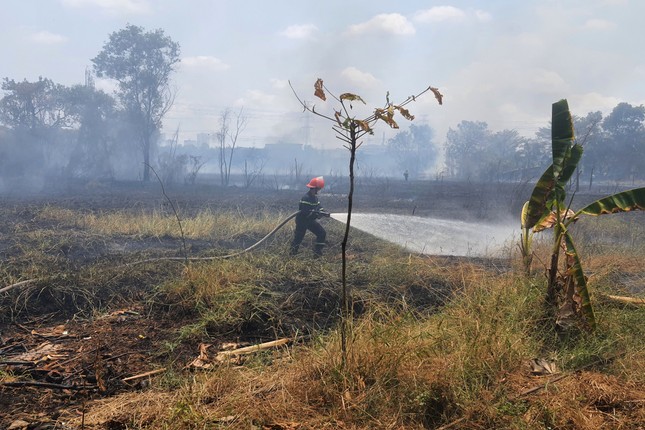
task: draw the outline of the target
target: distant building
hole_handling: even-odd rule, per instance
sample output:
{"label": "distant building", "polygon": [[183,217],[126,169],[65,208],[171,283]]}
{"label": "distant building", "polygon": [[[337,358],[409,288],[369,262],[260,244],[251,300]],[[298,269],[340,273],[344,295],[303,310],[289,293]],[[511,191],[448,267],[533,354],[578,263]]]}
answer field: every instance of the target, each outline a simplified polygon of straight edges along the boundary
{"label": "distant building", "polygon": [[198,133],[196,136],[196,140],[199,145],[202,146],[210,146],[210,144],[213,140],[213,134],[209,133]]}

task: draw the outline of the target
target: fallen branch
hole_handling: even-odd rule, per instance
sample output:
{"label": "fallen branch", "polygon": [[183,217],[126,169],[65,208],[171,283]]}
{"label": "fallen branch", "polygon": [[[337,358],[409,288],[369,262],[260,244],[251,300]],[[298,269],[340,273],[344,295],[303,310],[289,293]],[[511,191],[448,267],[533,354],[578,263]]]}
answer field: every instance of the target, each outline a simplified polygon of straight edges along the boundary
{"label": "fallen branch", "polygon": [[0,349],[0,355],[3,355],[15,349],[22,348],[24,353],[28,351],[26,347],[25,347],[23,343],[17,343],[19,344],[10,345],[6,347]]}
{"label": "fallen branch", "polygon": [[34,362],[28,361],[13,361],[7,360],[9,361],[0,361],[0,365],[15,366],[25,366],[34,367],[36,364]]}
{"label": "fallen branch", "polygon": [[6,382],[2,383],[3,386],[14,387],[18,387],[31,386],[43,388],[63,389],[68,390],[83,390],[96,389],[99,387],[92,385],[79,386],[73,385],[69,385],[50,383],[31,381],[18,381],[16,382]]}
{"label": "fallen branch", "polygon": [[568,374],[563,374],[548,380],[545,384],[539,385],[525,391],[519,394],[518,397],[522,397],[527,395],[538,391],[544,388],[550,384],[554,383],[570,376],[574,375],[576,373],[566,373]]}
{"label": "fallen branch", "polygon": [[156,374],[164,372],[167,368],[160,368],[162,369],[158,369],[146,372],[136,375],[132,376],[122,379],[123,382],[126,382],[151,376]]}
{"label": "fallen branch", "polygon": [[42,278],[33,278],[35,279],[30,279],[21,281],[4,287],[0,289],[0,293],[3,293],[12,289],[15,288],[27,285],[34,282],[38,281]]}
{"label": "fallen branch", "polygon": [[233,350],[225,351],[221,351],[216,354],[219,356],[224,356],[239,355],[248,354],[267,349],[280,346],[286,344],[291,340],[288,338],[283,338],[277,340],[254,345]]}
{"label": "fallen branch", "polygon": [[645,305],[645,299],[641,298],[636,298],[624,296],[608,295],[604,295],[602,296],[610,300],[622,303],[633,304],[641,305]]}

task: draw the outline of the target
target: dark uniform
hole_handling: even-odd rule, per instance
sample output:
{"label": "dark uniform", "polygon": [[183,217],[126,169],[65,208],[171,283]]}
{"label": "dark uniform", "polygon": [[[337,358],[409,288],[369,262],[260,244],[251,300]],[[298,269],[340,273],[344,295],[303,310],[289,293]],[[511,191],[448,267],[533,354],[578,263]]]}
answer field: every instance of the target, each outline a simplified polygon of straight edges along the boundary
{"label": "dark uniform", "polygon": [[296,216],[295,221],[296,225],[293,240],[291,246],[291,254],[295,256],[307,230],[316,235],[316,242],[314,248],[314,253],[318,256],[322,255],[322,250],[325,245],[326,233],[325,229],[316,220],[324,215],[321,212],[322,208],[316,195],[309,192],[300,199],[299,206],[300,213]]}

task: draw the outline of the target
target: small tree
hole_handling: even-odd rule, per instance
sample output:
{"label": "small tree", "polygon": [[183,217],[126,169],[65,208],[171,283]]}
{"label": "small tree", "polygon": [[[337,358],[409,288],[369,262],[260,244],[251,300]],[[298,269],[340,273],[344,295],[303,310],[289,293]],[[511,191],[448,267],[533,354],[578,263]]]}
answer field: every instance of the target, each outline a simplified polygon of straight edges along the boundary
{"label": "small tree", "polygon": [[159,154],[158,159],[158,177],[163,183],[169,186],[173,185],[180,177],[185,176],[185,172],[188,164],[188,157],[184,154],[177,154],[179,134],[179,128],[178,126],[166,152]]}
{"label": "small tree", "polygon": [[342,268],[341,272],[342,284],[341,333],[341,341],[342,361],[344,366],[347,358],[347,339],[348,327],[351,317],[351,293],[347,284],[346,273],[347,265],[346,252],[351,221],[354,186],[354,165],[356,158],[356,151],[361,144],[360,139],[367,134],[373,134],[373,128],[379,120],[384,122],[394,129],[400,128],[395,120],[396,111],[407,120],[414,120],[414,116],[404,107],[428,91],[433,92],[439,104],[442,104],[443,96],[438,89],[431,86],[415,96],[411,96],[398,105],[390,102],[388,93],[384,107],[374,109],[373,114],[364,119],[357,119],[351,115],[354,102],[366,103],[360,96],[352,93],[344,93],[339,96],[334,95],[325,87],[322,79],[318,79],[314,85],[314,95],[325,102],[328,94],[341,105],[340,110],[334,110],[333,117],[316,111],[315,105],[310,106],[300,98],[292,87],[294,94],[304,110],[326,119],[333,123],[332,128],[336,134],[336,138],[343,142],[343,146],[350,151],[349,169],[350,187],[348,195],[348,204],[346,224],[342,245]]}
{"label": "small tree", "polygon": [[266,163],[266,159],[262,158],[253,158],[249,159],[244,159],[244,170],[243,174],[244,178],[244,187],[248,189],[255,181],[261,175]]}
{"label": "small tree", "polygon": [[190,155],[188,157],[188,171],[185,176],[185,183],[192,185],[196,184],[196,179],[198,174],[202,167],[206,164],[206,160],[202,160],[202,156]]}
{"label": "small tree", "polygon": [[243,115],[243,108],[235,116],[235,124],[231,126],[231,118],[233,114],[230,109],[225,109],[220,116],[220,126],[219,130],[216,134],[220,172],[221,186],[228,186],[230,182],[231,169],[235,150],[239,138],[241,134],[247,126],[247,117]]}
{"label": "small tree", "polygon": [[116,138],[117,131],[120,127],[114,98],[108,94],[93,87],[91,79],[87,79],[87,84],[72,86],[70,93],[70,98],[78,123],[78,130],[77,141],[66,168],[68,174],[72,176],[103,178],[112,178],[114,173],[110,160]]}
{"label": "small tree", "polygon": [[451,127],[447,133],[445,148],[445,162],[450,176],[462,179],[469,179],[473,176],[479,177],[482,166],[482,157],[491,135],[488,124],[484,122],[464,121],[459,122],[455,131]]}
{"label": "small tree", "polygon": [[[645,188],[638,188],[611,195],[596,201],[575,212],[569,208],[571,203],[566,204],[566,185],[575,172],[583,152],[582,144],[575,141],[572,117],[566,100],[560,100],[552,105],[552,163],[537,182],[529,200],[524,206],[521,217],[523,235],[522,242],[522,250],[525,264],[530,265],[530,240],[533,232],[553,228],[554,236],[551,256],[547,273],[548,279],[545,303],[550,314],[555,314],[557,325],[564,326],[571,322],[573,317],[581,314],[589,328],[595,328],[596,323],[587,283],[587,279],[583,272],[581,259],[576,249],[570,229],[574,221],[583,215],[597,215],[645,209]],[[527,273],[531,267],[526,267]],[[561,258],[563,251],[565,258]]]}
{"label": "small tree", "polygon": [[294,158],[294,162],[293,166],[290,171],[290,176],[291,182],[293,185],[301,183],[301,179],[303,167],[303,163],[302,162],[298,162],[297,158]]}
{"label": "small tree", "polygon": [[388,147],[396,161],[397,165],[401,172],[406,172],[413,178],[418,178],[435,161],[437,153],[437,149],[433,142],[433,129],[428,125],[424,125],[416,126],[411,123],[409,130],[399,132],[393,138],[388,141]]}

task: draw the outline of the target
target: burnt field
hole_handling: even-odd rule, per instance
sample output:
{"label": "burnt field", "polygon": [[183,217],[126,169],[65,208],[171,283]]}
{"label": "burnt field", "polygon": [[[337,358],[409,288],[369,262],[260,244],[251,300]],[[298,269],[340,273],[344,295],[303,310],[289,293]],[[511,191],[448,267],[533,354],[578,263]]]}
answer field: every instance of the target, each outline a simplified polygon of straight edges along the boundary
{"label": "burnt field", "polygon": [[[282,219],[296,210],[303,189],[248,189],[198,185],[161,188],[157,183],[78,183],[55,186],[47,193],[0,195],[0,429],[24,421],[23,429],[78,428],[93,403],[122,394],[150,390],[154,375],[161,375],[165,383],[212,365],[212,353],[286,338],[290,344],[304,344],[335,326],[338,318],[341,223],[327,223],[330,246],[321,260],[313,260],[306,250],[296,257],[288,257],[288,243],[293,230],[289,223],[259,249],[232,259],[217,259],[255,244]],[[350,282],[355,286],[354,316],[359,317],[377,305],[399,309],[404,296],[407,312],[427,316],[448,301],[461,283],[454,269],[467,264],[471,271],[498,274],[513,269],[513,261],[431,256],[418,257],[433,270],[400,274],[398,258],[407,258],[396,247],[355,231],[349,243]],[[375,180],[357,184],[353,202],[354,212],[377,212],[482,221],[517,215],[532,187],[528,184],[479,185],[429,181],[419,182]],[[347,212],[347,183],[333,181],[319,197],[324,207],[331,212]],[[635,270],[616,269],[602,274],[629,289],[628,278],[638,285],[643,280],[634,256],[624,256],[625,264]],[[129,428],[125,422],[106,420],[92,428]],[[216,283],[217,299],[201,287],[204,278]],[[591,195],[580,195],[579,202],[596,198]],[[382,264],[390,258],[398,263]]]}

